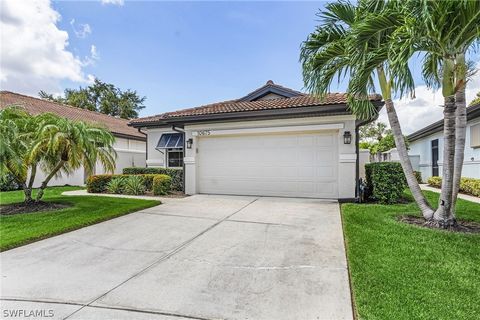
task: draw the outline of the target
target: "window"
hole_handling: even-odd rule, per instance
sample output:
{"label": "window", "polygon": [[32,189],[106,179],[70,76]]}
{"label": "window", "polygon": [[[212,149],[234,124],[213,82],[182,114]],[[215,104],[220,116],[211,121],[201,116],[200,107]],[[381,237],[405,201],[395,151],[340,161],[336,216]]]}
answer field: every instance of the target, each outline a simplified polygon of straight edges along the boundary
{"label": "window", "polygon": [[479,148],[480,146],[480,123],[473,125],[470,128],[470,147],[475,148]]}
{"label": "window", "polygon": [[172,167],[183,167],[183,151],[173,150],[168,150],[167,155],[167,165],[169,168]]}

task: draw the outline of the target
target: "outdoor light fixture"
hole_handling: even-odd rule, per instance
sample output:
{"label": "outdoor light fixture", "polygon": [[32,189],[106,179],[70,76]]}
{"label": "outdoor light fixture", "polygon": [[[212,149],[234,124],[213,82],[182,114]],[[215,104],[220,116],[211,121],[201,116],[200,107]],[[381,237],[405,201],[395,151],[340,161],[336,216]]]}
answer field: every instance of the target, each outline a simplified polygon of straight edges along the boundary
{"label": "outdoor light fixture", "polygon": [[186,141],[187,149],[191,149],[192,148],[193,140],[191,137],[190,139],[189,139]]}
{"label": "outdoor light fixture", "polygon": [[350,144],[351,142],[351,137],[352,139],[351,132],[349,131],[345,131],[343,136],[344,138],[344,144]]}

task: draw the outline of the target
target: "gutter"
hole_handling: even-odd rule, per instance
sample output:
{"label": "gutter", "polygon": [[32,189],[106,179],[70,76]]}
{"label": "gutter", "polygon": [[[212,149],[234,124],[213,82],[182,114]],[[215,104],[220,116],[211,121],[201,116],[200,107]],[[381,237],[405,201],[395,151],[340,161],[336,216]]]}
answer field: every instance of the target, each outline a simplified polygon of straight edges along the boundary
{"label": "gutter", "polygon": [[[145,135],[146,141],[145,140],[146,144],[145,146],[146,156],[146,161],[148,158],[148,137],[147,133],[144,132],[140,129],[142,128],[137,128],[137,131],[142,134]],[[147,167],[147,164],[146,165]]]}

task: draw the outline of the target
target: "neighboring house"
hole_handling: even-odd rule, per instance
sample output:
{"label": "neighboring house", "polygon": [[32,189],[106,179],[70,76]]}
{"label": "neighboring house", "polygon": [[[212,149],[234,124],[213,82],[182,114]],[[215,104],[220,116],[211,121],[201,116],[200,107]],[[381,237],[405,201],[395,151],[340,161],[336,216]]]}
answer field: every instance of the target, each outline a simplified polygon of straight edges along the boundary
{"label": "neighboring house", "polygon": [[[163,114],[132,120],[131,125],[147,133],[148,154],[146,163],[150,167],[172,167],[185,169],[185,193],[190,194],[204,193],[213,194],[303,197],[343,199],[352,199],[356,197],[359,172],[357,135],[358,127],[366,123],[356,119],[348,110],[346,94],[332,93],[321,99],[277,85],[269,80],[265,85],[241,98]],[[379,94],[370,98],[379,109],[384,105]]]}
{"label": "neighboring house", "polygon": [[[443,119],[430,125],[411,134],[407,137],[410,143],[409,155],[414,156],[419,156],[419,170],[422,174],[422,180],[425,181],[432,176],[442,176],[443,156]],[[462,172],[462,177],[480,178],[480,103],[467,108],[467,122],[466,139],[464,161]]]}
{"label": "neighboring house", "polygon": [[[73,120],[79,120],[106,127],[116,138],[114,148],[117,154],[115,173],[121,173],[123,168],[135,166],[146,167],[146,138],[144,134],[133,128],[127,125],[129,120],[118,118],[100,113],[57,103],[33,97],[6,91],[0,91],[0,109],[13,105],[24,108],[29,113],[34,115],[49,112]],[[83,185],[87,177],[85,170],[81,168],[69,175],[63,175],[52,180],[49,185]],[[43,172],[37,172],[34,186],[37,187],[46,176]],[[105,173],[101,165],[97,165],[95,172],[97,174]]]}

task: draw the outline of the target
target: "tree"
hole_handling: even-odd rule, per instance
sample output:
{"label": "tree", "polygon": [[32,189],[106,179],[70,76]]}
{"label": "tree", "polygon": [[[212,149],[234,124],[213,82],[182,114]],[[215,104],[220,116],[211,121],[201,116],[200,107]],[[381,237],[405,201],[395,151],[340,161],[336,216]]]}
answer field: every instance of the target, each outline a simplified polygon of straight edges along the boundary
{"label": "tree", "polygon": [[395,60],[394,64],[404,66],[412,55],[419,52],[425,55],[423,66],[423,75],[428,86],[435,87],[441,86],[444,99],[444,144],[442,189],[438,208],[433,215],[433,222],[445,228],[456,225],[455,210],[456,200],[458,193],[464,156],[466,129],[466,110],[465,93],[470,67],[465,57],[467,53],[480,39],[480,1],[458,0],[430,1],[426,0],[408,0],[405,5],[410,9],[405,11],[403,25],[395,31],[394,44],[391,53]]}
{"label": "tree", "polygon": [[474,106],[472,105],[480,104],[480,90],[476,95],[477,97],[472,100],[469,104],[469,106]]}
{"label": "tree", "polygon": [[[41,201],[45,189],[52,178],[62,173],[68,174],[83,166],[88,173],[92,173],[97,162],[101,163],[106,171],[114,171],[116,154],[113,148],[114,138],[112,134],[103,128],[92,126],[81,121],[74,121],[48,113],[32,116],[17,107],[8,107],[0,111],[0,132],[2,136],[0,144],[0,167],[2,174],[7,172],[13,175],[24,191],[26,204]],[[32,199],[32,191],[36,173],[39,168],[47,174],[38,191],[35,200]]]}
{"label": "tree", "polygon": [[371,122],[368,124],[361,127],[360,128],[360,140],[363,141],[374,141],[378,142],[383,139],[384,136],[390,133],[391,133],[391,129],[387,129],[387,124],[377,121],[375,122]]}
{"label": "tree", "polygon": [[401,69],[391,70],[388,57],[392,33],[396,29],[385,29],[381,23],[364,26],[363,20],[376,17],[378,13],[388,10],[393,14],[388,24],[398,25],[401,21],[401,6],[399,2],[389,2],[373,0],[360,0],[356,6],[346,1],[327,4],[325,10],[319,13],[321,23],[302,45],[300,59],[302,63],[304,81],[307,88],[313,93],[321,97],[327,93],[334,78],[343,79],[349,76],[349,83],[347,91],[349,109],[360,118],[373,118],[378,112],[369,99],[369,93],[373,91],[375,84],[374,78],[377,78],[386,107],[388,117],[406,179],[413,196],[426,219],[431,219],[433,211],[426,200],[415,177],[392,97],[395,93],[400,96],[408,94],[413,95],[414,89],[414,83],[407,64]]}
{"label": "tree", "polygon": [[138,95],[136,91],[129,90],[123,91],[112,84],[105,83],[96,78],[93,84],[85,88],[73,89],[65,89],[64,93],[64,97],[56,97],[49,93],[42,91],[39,92],[39,96],[44,99],[81,108],[127,119],[138,118],[138,112],[145,107],[143,104],[147,98]]}

